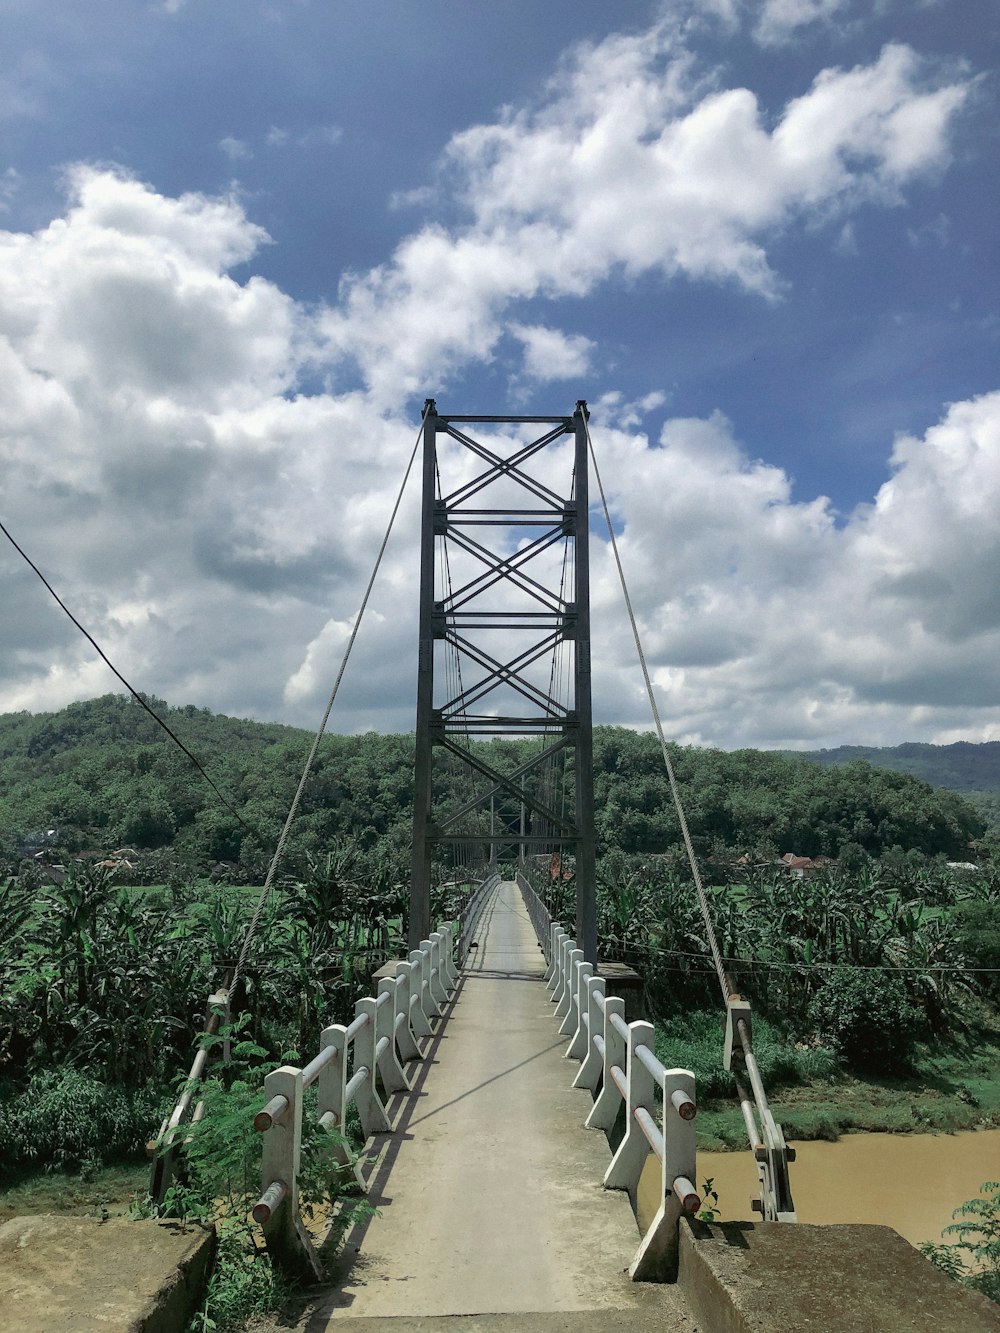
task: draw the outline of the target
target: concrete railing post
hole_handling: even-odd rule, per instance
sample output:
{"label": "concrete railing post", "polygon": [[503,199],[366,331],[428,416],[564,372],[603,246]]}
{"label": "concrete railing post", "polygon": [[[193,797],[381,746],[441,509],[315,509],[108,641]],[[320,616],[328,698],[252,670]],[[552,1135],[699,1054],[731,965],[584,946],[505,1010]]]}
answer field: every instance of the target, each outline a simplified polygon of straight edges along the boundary
{"label": "concrete railing post", "polygon": [[558,987],[559,979],[559,969],[560,953],[563,939],[567,937],[567,933],[561,925],[553,925],[551,949],[551,956],[546,976],[546,986],[550,994],[554,994]]}
{"label": "concrete railing post", "polygon": [[547,965],[544,979],[549,989],[552,989],[551,983],[555,973],[558,940],[564,932],[562,927],[558,922],[554,921],[550,924],[548,942],[548,949],[546,959]]}
{"label": "concrete railing post", "polygon": [[674,1281],[678,1275],[679,1218],[698,1207],[695,1126],[696,1093],[695,1078],[691,1071],[677,1068],[663,1071],[661,1085],[663,1120],[663,1152],[661,1160],[660,1202],[657,1214],[649,1228],[629,1269],[630,1276],[636,1281]]}
{"label": "concrete railing post", "polygon": [[556,1017],[562,1019],[559,1031],[562,1035],[574,1032],[577,1025],[575,1006],[577,991],[577,966],[584,961],[583,949],[573,948],[569,953],[567,959],[566,982],[561,1000],[556,1009]]}
{"label": "concrete railing post", "polygon": [[581,1066],[573,1082],[573,1088],[584,1088],[592,1093],[596,1092],[601,1077],[603,1066],[603,1055],[596,1037],[600,1037],[603,1044],[604,1004],[604,978],[590,974],[585,980],[587,1015],[587,1046]]}
{"label": "concrete railing post", "polygon": [[440,1016],[442,1008],[447,999],[447,994],[443,989],[439,980],[436,956],[437,951],[433,942],[429,939],[425,939],[420,942],[419,949],[424,956],[424,960],[422,964],[422,974],[426,981],[426,994],[432,1007],[433,1016]]}
{"label": "concrete railing post", "polygon": [[[401,1061],[405,1062],[421,1058],[421,1053],[412,1024],[412,1013],[411,964],[399,961],[396,966],[395,980],[396,986],[394,1005],[396,1016],[396,1039]],[[403,1021],[398,1021],[401,1016]]]}
{"label": "concrete railing post", "polygon": [[415,979],[417,983],[417,994],[420,1007],[427,1021],[429,1031],[431,1020],[439,1016],[439,1010],[430,990],[430,961],[428,952],[422,947],[410,953],[409,959],[415,966]]}
{"label": "concrete railing post", "polygon": [[430,951],[431,961],[431,982],[432,994],[440,1009],[447,1004],[449,992],[444,957],[444,936],[439,932],[434,932],[426,942],[421,941],[421,948],[426,944]]}
{"label": "concrete railing post", "polygon": [[402,973],[403,968],[407,969],[409,992],[409,1014],[411,1028],[416,1037],[430,1037],[433,1032],[429,1016],[424,1006],[422,967],[422,956],[419,951],[412,951],[407,962],[398,965],[397,972]]}
{"label": "concrete railing post", "polygon": [[377,1057],[376,1050],[378,1042],[376,1033],[377,1013],[377,1001],[373,998],[367,997],[357,1002],[356,1013],[357,1017],[366,1016],[368,1020],[355,1036],[353,1070],[355,1076],[363,1067],[367,1071],[367,1075],[356,1089],[354,1094],[365,1137],[390,1130],[390,1123],[376,1086]]}
{"label": "concrete railing post", "polygon": [[280,1262],[300,1272],[311,1273],[315,1280],[322,1276],[321,1265],[299,1215],[297,1179],[301,1155],[303,1091],[301,1070],[286,1065],[265,1076],[264,1093],[268,1100],[281,1095],[288,1101],[285,1110],[273,1120],[264,1137],[261,1173],[262,1197],[254,1209],[254,1217],[262,1227],[268,1248]]}
{"label": "concrete railing post", "polygon": [[347,1056],[348,1044],[346,1027],[332,1024],[321,1033],[320,1052],[333,1047],[336,1055],[321,1068],[318,1080],[317,1115],[320,1126],[338,1135],[331,1146],[331,1155],[343,1167],[349,1167],[356,1181],[363,1189],[367,1189],[359,1164],[354,1158],[347,1145],[345,1120],[346,1110]]}
{"label": "concrete railing post", "polygon": [[589,1041],[589,1007],[587,981],[593,976],[593,965],[585,961],[577,963],[576,974],[575,999],[572,1014],[575,1018],[575,1028],[571,1030],[573,1034],[565,1054],[566,1058],[583,1060],[587,1052]]}
{"label": "concrete railing post", "polygon": [[447,991],[453,991],[458,983],[458,976],[455,966],[454,958],[455,946],[455,934],[453,926],[449,923],[439,926],[439,933],[441,937],[441,971],[444,984]]}
{"label": "concrete railing post", "polygon": [[566,984],[561,1001],[557,1007],[555,1017],[561,1020],[559,1030],[560,1035],[573,1034],[577,1025],[576,1008],[578,973],[578,967],[584,960],[583,950],[574,947],[568,955]]}
{"label": "concrete railing post", "polygon": [[624,1071],[627,1061],[625,1038],[612,1022],[617,1015],[620,1024],[624,1025],[624,1000],[619,997],[606,996],[604,1005],[602,1081],[601,1090],[585,1122],[587,1128],[601,1129],[610,1134],[624,1096],[612,1076],[612,1070],[616,1067]]}
{"label": "concrete railing post", "polygon": [[376,1002],[376,1049],[378,1053],[384,1037],[387,1044],[377,1058],[378,1071],[386,1094],[410,1090],[410,1084],[402,1067],[397,1049],[396,1006],[397,984],[395,979],[382,979],[379,985],[379,997],[387,996],[381,1003]]}
{"label": "concrete railing post", "polygon": [[636,1049],[642,1045],[653,1051],[655,1044],[655,1029],[648,1022],[634,1022],[629,1025],[626,1058],[626,1127],[625,1134],[605,1174],[604,1188],[626,1190],[634,1197],[649,1148],[649,1144],[634,1113],[640,1108],[650,1113],[655,1111],[655,1082],[647,1067],[637,1058]]}
{"label": "concrete railing post", "polygon": [[559,944],[557,974],[557,982],[552,997],[552,1001],[556,1006],[556,1016],[560,1015],[560,1008],[565,995],[567,984],[568,958],[570,953],[576,946],[576,940],[565,933],[560,940]]}

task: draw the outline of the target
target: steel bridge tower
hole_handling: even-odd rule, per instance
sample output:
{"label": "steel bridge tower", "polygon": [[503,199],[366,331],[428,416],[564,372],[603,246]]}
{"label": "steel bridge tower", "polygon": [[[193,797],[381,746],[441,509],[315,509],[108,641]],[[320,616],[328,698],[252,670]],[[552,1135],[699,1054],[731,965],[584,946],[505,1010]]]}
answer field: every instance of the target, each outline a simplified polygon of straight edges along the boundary
{"label": "steel bridge tower", "polygon": [[[581,399],[571,417],[438,415],[435,399],[427,399],[424,412],[415,781],[409,940],[411,949],[429,934],[432,854],[442,845],[492,851],[496,843],[517,847],[522,858],[531,850],[575,854],[577,907],[576,936],[588,962],[597,963],[589,583],[588,408]],[[440,795],[442,765],[457,762],[484,787],[469,799],[449,802]],[[570,759],[575,801],[568,812],[540,775],[568,769]],[[521,812],[514,828],[509,819],[499,834],[482,816],[497,798]],[[503,739],[534,738],[537,743],[526,760],[504,765]]]}

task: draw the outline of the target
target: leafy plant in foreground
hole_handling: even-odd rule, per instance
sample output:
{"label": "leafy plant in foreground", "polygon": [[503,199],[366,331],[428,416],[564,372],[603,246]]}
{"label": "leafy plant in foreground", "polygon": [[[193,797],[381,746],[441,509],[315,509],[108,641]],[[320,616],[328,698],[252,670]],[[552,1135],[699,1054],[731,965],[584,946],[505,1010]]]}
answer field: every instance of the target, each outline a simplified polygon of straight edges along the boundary
{"label": "leafy plant in foreground", "polygon": [[924,1244],[919,1248],[943,1272],[1000,1304],[1000,1181],[986,1181],[980,1187],[980,1195],[962,1205],[952,1213],[956,1221],[944,1229],[943,1235],[957,1235],[958,1241],[939,1244]]}
{"label": "leafy plant in foreground", "polygon": [[714,1187],[714,1178],[707,1178],[702,1184],[701,1190],[702,1198],[702,1203],[697,1213],[698,1220],[707,1223],[715,1222],[721,1215],[721,1211],[718,1206],[719,1196]]}
{"label": "leafy plant in foreground", "polygon": [[36,1074],[24,1091],[8,1099],[0,1110],[0,1157],[6,1169],[31,1167],[66,1168],[140,1156],[147,1138],[162,1113],[162,1098],[152,1091],[109,1086],[81,1071],[66,1067]]}
{"label": "leafy plant in foreground", "polygon": [[[273,1266],[250,1215],[259,1195],[263,1137],[253,1129],[253,1113],[260,1107],[262,1079],[272,1064],[260,1064],[267,1051],[243,1037],[247,1016],[204,1041],[216,1051],[227,1039],[232,1042],[231,1065],[198,1084],[197,1095],[205,1107],[201,1119],[178,1128],[177,1137],[183,1140],[183,1169],[168,1190],[159,1214],[189,1220],[215,1220],[219,1237],[217,1259],[204,1306],[191,1326],[200,1333],[222,1333],[243,1328],[250,1316],[279,1308],[293,1292],[294,1283]],[[348,1183],[354,1178],[333,1159],[332,1149],[347,1142],[340,1134],[320,1128],[308,1105],[304,1117],[299,1192],[301,1206],[307,1212],[340,1203],[334,1229],[338,1236],[371,1211],[365,1200],[351,1197]]]}

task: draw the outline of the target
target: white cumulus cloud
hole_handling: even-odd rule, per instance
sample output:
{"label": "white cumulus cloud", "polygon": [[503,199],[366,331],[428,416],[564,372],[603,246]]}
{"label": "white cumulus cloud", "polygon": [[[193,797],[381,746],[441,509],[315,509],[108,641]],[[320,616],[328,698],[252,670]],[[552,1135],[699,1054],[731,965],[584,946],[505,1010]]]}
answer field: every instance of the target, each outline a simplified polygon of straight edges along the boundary
{"label": "white cumulus cloud", "polygon": [[512,322],[509,330],[524,347],[524,373],[530,378],[541,382],[577,378],[587,373],[595,344],[584,335],[567,335],[556,329],[538,325],[530,326]]}
{"label": "white cumulus cloud", "polygon": [[583,296],[615,275],[655,274],[737,284],[753,294],[775,299],[783,286],[768,257],[768,241],[794,225],[847,217],[863,204],[895,204],[908,183],[949,160],[949,125],[969,92],[970,80],[935,73],[907,46],[890,45],[869,65],[824,71],[769,124],[751,89],[707,87],[666,25],[635,36],[613,35],[595,47],[580,47],[537,104],[456,134],[447,149],[451,187],[470,215],[467,226],[449,229],[432,222],[404,240],[385,264],[345,278],[341,301],[322,322],[331,357],[355,363],[372,391],[382,400],[441,381],[464,360],[488,357],[502,335],[509,308],[529,297]]}
{"label": "white cumulus cloud", "polygon": [[[311,724],[323,703],[417,430],[404,405],[466,366],[522,349],[513,375],[552,381],[582,376],[599,352],[595,338],[557,328],[559,300],[639,277],[735,284],[753,299],[781,297],[771,242],[790,228],[832,220],[830,245],[862,206],[895,204],[918,175],[948,163],[951,123],[969,90],[965,77],[938,74],[906,47],[890,46],[866,66],[825,70],[771,117],[750,90],[704,80],[665,26],[575,49],[537,104],[467,130],[450,143],[442,182],[465,222],[420,226],[371,271],[345,275],[339,301],[317,310],[251,271],[268,238],[236,197],[168,196],[120,172],[79,165],[68,173],[62,213],[34,232],[0,232],[0,448],[8,523],[127,676],[169,700]],[[811,743],[994,734],[1000,717],[1000,393],[954,404],[923,435],[884,440],[888,479],[869,503],[838,517],[824,497],[797,498],[784,471],[744,452],[737,420],[666,417],[668,386],[654,384],[633,403],[610,390],[593,415],[594,435],[650,660],[672,734],[722,745]],[[404,729],[412,725],[418,504],[409,491],[334,725]],[[49,708],[117,686],[9,549],[0,569],[6,615],[0,630],[0,707]],[[595,532],[593,584],[598,717],[641,724],[645,716],[607,546]]]}

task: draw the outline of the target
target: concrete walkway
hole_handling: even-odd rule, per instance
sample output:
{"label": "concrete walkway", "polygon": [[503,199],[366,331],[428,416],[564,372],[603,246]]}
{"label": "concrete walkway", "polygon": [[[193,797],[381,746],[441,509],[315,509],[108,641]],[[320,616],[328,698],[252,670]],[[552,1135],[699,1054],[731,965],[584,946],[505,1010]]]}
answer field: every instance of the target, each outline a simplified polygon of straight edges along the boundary
{"label": "concrete walkway", "polygon": [[676,1290],[631,1284],[624,1272],[639,1242],[637,1228],[626,1195],[601,1188],[610,1153],[604,1135],[581,1128],[591,1102],[588,1094],[570,1088],[576,1064],[563,1059],[567,1038],[560,1037],[542,978],[544,963],[517,886],[506,882],[498,887],[481,920],[478,943],[436,1037],[418,1087],[394,1108],[400,1132],[385,1139],[370,1179],[370,1199],[380,1214],[347,1240],[342,1285],[314,1309],[306,1327],[315,1331],[354,1319],[589,1311],[658,1312],[659,1328],[693,1329]]}

